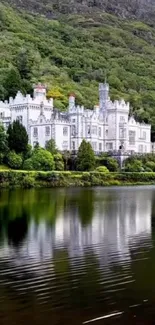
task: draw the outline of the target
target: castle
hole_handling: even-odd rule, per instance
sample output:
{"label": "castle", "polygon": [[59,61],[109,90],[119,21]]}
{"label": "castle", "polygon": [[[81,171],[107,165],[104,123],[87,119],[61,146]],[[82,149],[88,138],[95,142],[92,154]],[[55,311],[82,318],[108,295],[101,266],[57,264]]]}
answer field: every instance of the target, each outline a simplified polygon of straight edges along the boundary
{"label": "castle", "polygon": [[83,139],[91,143],[93,149],[96,153],[107,152],[113,152],[121,150],[127,154],[140,153],[147,153],[151,152],[151,126],[147,124],[141,124],[135,121],[134,117],[129,117],[130,105],[123,100],[111,102],[109,95],[109,86],[106,82],[103,84],[99,84],[99,105],[94,107],[93,110],[86,109],[82,106],[76,106],[74,93],[69,96],[68,108],[65,112],[61,112],[53,107],[53,99],[47,99],[46,94],[46,87],[40,84],[35,86],[33,97],[29,95],[23,96],[19,91],[14,99],[10,98],[8,102],[0,102],[0,118],[6,128],[15,120],[19,120],[26,128],[29,138],[29,143],[34,147],[38,142],[41,147],[45,147],[46,142],[52,138],[55,140],[56,145],[60,151],[68,150],[69,151],[77,151]]}

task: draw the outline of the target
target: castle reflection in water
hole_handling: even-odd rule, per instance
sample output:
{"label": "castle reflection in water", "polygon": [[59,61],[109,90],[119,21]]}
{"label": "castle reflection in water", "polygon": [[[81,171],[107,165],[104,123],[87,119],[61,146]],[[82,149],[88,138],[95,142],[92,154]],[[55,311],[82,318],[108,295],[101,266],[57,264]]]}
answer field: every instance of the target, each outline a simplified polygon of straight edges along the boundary
{"label": "castle reflection in water", "polygon": [[[137,190],[133,188],[125,189],[93,189],[87,190],[93,195],[92,202],[89,202],[89,197],[82,200],[77,199],[81,190],[70,191],[66,194],[66,189],[60,191],[60,196],[65,193],[64,197],[63,204],[58,201],[59,209],[55,221],[52,225],[42,218],[37,223],[32,214],[29,220],[26,235],[17,248],[6,239],[1,241],[0,252],[0,257],[4,258],[12,255],[12,259],[17,262],[24,261],[26,258],[26,263],[34,261],[41,262],[45,259],[50,259],[54,257],[55,251],[60,250],[66,250],[69,258],[83,258],[86,252],[90,252],[91,254],[95,254],[102,264],[117,260],[118,262],[125,259],[130,260],[130,244],[132,244],[132,250],[138,246],[151,245],[151,226],[152,204],[152,191],[141,189]],[[66,200],[66,195],[70,198]],[[44,212],[46,215],[46,206]]]}

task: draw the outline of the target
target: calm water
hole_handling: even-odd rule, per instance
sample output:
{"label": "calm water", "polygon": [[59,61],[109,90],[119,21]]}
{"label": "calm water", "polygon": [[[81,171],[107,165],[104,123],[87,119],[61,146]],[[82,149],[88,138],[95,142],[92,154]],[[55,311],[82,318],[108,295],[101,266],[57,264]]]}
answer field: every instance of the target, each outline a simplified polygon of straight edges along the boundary
{"label": "calm water", "polygon": [[50,324],[54,325],[103,324],[154,324],[155,314],[155,187],[136,187],[132,188],[60,189],[23,190],[5,191],[0,192],[0,325],[39,325]]}

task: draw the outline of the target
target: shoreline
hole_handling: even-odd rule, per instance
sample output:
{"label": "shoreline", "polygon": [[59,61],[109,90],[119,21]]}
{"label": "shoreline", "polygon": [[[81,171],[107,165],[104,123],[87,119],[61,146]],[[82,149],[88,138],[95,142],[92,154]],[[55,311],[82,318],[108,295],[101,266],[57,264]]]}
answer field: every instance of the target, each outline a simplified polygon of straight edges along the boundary
{"label": "shoreline", "polygon": [[109,172],[110,173],[95,172],[97,171],[89,172],[65,171],[60,172],[54,171],[47,172],[41,171],[35,171],[13,170],[0,170],[0,189],[14,188],[47,188],[70,187],[92,187],[99,186],[103,187],[114,186],[130,186],[155,185],[155,172],[137,172],[133,173],[119,172],[115,173]]}

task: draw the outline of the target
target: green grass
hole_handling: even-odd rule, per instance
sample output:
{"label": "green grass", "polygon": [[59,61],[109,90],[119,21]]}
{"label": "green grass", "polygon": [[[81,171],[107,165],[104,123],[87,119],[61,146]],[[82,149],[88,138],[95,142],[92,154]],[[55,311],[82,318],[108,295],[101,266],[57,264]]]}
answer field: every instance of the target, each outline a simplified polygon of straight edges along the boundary
{"label": "green grass", "polygon": [[0,171],[5,171],[6,170],[7,171],[11,169],[7,166],[5,165],[4,165],[0,165]]}

